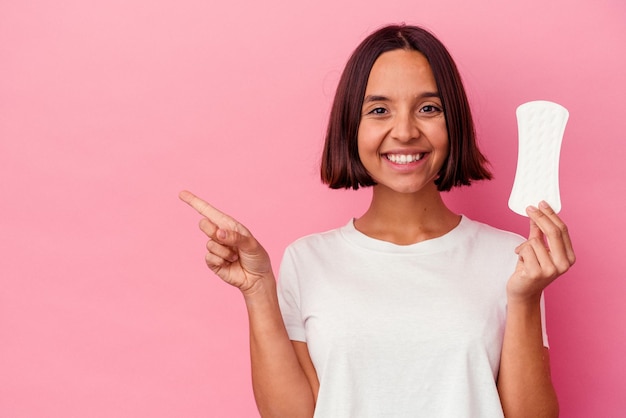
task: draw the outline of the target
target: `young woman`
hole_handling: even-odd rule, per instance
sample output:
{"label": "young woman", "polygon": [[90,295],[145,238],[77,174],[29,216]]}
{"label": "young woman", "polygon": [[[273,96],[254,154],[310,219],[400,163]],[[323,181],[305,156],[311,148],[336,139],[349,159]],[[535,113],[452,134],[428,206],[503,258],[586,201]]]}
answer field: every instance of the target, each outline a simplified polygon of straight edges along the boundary
{"label": "young woman", "polygon": [[321,168],[322,180],[332,188],[373,187],[371,207],[361,216],[334,230],[305,237],[288,246],[283,259],[278,290],[267,253],[244,226],[187,191],[179,196],[204,216],[199,225],[208,237],[206,263],[223,280],[241,290],[249,313],[253,387],[258,407],[263,417],[452,417],[557,417],[558,405],[550,377],[547,341],[543,332],[542,291],[574,263],[575,257],[566,226],[545,202],[527,209],[531,227],[528,239],[474,221],[452,212],[442,201],[441,192],[491,176],[476,145],[471,114],[458,71],[446,49],[432,34],[416,26],[387,26],[367,37],[352,55],[341,78],[332,109]]}

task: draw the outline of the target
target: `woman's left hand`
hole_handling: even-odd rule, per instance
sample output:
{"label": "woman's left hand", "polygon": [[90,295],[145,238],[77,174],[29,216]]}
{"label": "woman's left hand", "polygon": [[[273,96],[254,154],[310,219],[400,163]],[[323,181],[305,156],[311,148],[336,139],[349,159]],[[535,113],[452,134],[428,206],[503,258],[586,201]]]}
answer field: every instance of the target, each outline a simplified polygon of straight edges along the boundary
{"label": "woman's left hand", "polygon": [[530,221],[529,239],[515,249],[519,257],[519,261],[516,268],[507,285],[507,292],[509,300],[513,299],[522,300],[538,300],[542,292],[551,282],[564,273],[574,264],[576,259],[567,227],[550,206],[546,202],[541,202],[538,208],[532,207],[526,208]]}

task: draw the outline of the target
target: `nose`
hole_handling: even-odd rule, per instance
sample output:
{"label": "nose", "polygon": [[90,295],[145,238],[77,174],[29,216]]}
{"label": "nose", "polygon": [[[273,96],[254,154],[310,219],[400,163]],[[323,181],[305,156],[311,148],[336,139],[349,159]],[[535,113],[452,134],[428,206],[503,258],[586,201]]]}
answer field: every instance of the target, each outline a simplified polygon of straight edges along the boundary
{"label": "nose", "polygon": [[391,136],[395,139],[402,142],[408,142],[417,139],[420,135],[418,124],[411,112],[399,112],[393,120],[393,125],[391,133]]}

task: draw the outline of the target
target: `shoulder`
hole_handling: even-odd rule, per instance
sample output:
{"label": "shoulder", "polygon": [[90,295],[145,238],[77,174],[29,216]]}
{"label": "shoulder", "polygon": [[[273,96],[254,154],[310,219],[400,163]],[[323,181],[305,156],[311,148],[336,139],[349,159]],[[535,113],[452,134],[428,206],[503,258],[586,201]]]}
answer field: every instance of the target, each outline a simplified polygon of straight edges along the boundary
{"label": "shoulder", "polygon": [[303,275],[308,276],[319,274],[321,270],[330,268],[343,260],[350,257],[346,253],[347,243],[343,236],[342,230],[346,227],[343,227],[304,236],[296,240],[287,246],[282,257],[279,277],[282,282],[285,277],[289,280],[294,279]]}
{"label": "shoulder", "polygon": [[510,273],[515,267],[518,262],[518,256],[515,252],[516,248],[525,241],[525,238],[513,232],[497,228],[487,224],[480,222],[468,220],[468,227],[466,228],[469,232],[466,238],[464,250],[471,260],[480,260],[488,270],[500,277],[509,277]]}
{"label": "shoulder", "polygon": [[301,237],[297,239],[287,246],[286,253],[292,252],[293,253],[309,252],[315,250],[332,248],[337,246],[341,246],[344,241],[343,237],[346,229],[347,229],[352,221],[350,219],[350,223],[341,227],[321,232],[314,233]]}
{"label": "shoulder", "polygon": [[494,245],[501,245],[507,247],[511,246],[516,247],[526,240],[525,238],[518,234],[513,232],[497,228],[482,222],[472,220],[464,216],[463,220],[467,233],[476,239],[480,240],[481,242],[490,243]]}

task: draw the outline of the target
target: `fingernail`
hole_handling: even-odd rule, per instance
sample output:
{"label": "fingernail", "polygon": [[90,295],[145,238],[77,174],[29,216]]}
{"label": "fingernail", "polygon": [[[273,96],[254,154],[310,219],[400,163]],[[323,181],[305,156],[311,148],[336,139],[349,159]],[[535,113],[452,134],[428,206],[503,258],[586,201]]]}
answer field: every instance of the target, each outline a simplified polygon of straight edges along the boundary
{"label": "fingernail", "polygon": [[538,209],[536,207],[532,206],[529,206],[525,209],[529,212],[537,212]]}
{"label": "fingernail", "polygon": [[539,207],[543,208],[546,209],[544,208],[549,208],[549,207],[548,203],[542,200],[539,204]]}
{"label": "fingernail", "polygon": [[216,233],[217,238],[221,239],[225,239],[227,235],[226,231],[219,229],[218,229]]}

